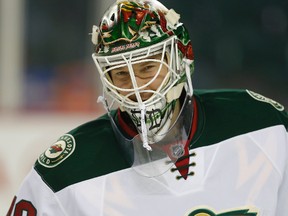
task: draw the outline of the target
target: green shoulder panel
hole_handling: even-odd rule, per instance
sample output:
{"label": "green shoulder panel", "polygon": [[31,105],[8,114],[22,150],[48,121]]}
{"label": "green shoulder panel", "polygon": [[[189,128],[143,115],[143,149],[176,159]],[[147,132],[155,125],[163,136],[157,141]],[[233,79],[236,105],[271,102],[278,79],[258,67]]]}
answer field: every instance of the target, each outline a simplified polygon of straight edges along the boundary
{"label": "green shoulder panel", "polygon": [[214,144],[238,135],[277,125],[284,125],[288,132],[288,115],[283,106],[275,101],[254,92],[246,90],[195,90],[195,97],[198,103],[199,117],[198,129],[191,144],[192,148]]}
{"label": "green shoulder panel", "polygon": [[108,116],[104,115],[98,119],[80,126],[59,138],[57,142],[40,155],[35,165],[35,169],[51,189],[56,192],[72,184],[116,171],[129,167],[128,163],[127,163],[115,138]]}

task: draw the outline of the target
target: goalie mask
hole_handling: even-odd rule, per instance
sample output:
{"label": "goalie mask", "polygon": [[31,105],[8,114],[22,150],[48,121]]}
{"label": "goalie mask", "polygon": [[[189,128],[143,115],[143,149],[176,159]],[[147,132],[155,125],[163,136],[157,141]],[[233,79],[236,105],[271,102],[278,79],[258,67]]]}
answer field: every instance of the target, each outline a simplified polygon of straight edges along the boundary
{"label": "goalie mask", "polygon": [[[173,9],[169,10],[156,0],[137,0],[123,1],[119,0],[107,10],[102,19],[99,27],[93,25],[92,32],[92,41],[95,46],[95,51],[92,56],[100,75],[101,81],[103,85],[103,94],[102,98],[108,113],[116,102],[122,111],[126,111],[129,115],[135,126],[139,134],[141,142],[145,150],[149,151],[153,151],[151,146],[160,142],[165,136],[178,116],[174,115],[180,95],[184,92],[191,98],[193,94],[191,78],[194,69],[193,60],[194,59],[191,42],[187,31],[181,22],[179,22],[180,17]],[[186,114],[178,111],[178,113]],[[121,133],[116,129],[117,133]]]}

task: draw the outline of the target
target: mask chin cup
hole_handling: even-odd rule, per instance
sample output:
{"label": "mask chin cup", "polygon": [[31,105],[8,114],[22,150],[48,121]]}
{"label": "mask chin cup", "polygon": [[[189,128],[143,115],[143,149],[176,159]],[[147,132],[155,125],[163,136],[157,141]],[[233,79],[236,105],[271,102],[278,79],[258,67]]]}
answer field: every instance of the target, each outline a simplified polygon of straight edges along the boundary
{"label": "mask chin cup", "polygon": [[130,164],[133,169],[139,174],[146,177],[156,177],[161,175],[168,171],[178,159],[184,155],[185,151],[185,146],[189,136],[191,130],[193,111],[192,96],[187,95],[185,99],[180,112],[177,119],[169,130],[164,134],[156,134],[160,137],[164,137],[159,141],[149,145],[153,149],[150,151],[143,147],[143,143],[140,135],[139,134],[134,137],[130,139],[124,136],[120,128],[118,128],[112,116],[110,115],[111,124],[117,139],[120,145],[123,150],[125,157]]}

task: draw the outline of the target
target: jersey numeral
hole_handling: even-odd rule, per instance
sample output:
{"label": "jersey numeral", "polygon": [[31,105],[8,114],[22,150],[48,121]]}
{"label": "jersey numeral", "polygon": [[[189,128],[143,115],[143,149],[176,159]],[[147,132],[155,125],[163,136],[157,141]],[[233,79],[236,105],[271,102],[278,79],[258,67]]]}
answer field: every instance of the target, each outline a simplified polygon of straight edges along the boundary
{"label": "jersey numeral", "polygon": [[15,205],[15,209],[14,212],[13,216],[20,216],[24,215],[24,212],[26,212],[26,215],[29,216],[35,216],[37,215],[37,211],[36,209],[30,201],[24,200],[20,200],[16,205],[15,204],[15,200],[16,202],[16,196],[15,196],[11,204],[11,206],[7,214],[7,216],[12,216],[12,212],[14,205]]}

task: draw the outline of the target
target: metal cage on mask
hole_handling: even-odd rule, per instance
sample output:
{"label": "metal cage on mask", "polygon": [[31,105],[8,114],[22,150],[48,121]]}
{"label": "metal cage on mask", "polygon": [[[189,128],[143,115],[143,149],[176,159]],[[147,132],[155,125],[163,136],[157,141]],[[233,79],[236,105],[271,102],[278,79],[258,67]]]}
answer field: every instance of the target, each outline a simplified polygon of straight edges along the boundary
{"label": "metal cage on mask", "polygon": [[[95,53],[92,56],[100,75],[101,80],[103,84],[103,96],[106,100],[104,104],[108,112],[115,103],[120,105],[121,109],[126,111],[129,115],[134,117],[133,121],[142,139],[143,147],[148,150],[152,150],[150,145],[163,139],[159,134],[165,134],[171,126],[171,121],[173,113],[174,104],[180,95],[184,86],[188,95],[193,95],[190,66],[192,61],[184,58],[180,58],[177,43],[177,36],[172,36],[164,41],[148,47],[132,51],[128,53],[123,53],[107,56],[100,56]],[[150,61],[159,62],[160,66],[152,79],[142,86],[138,86],[133,68],[133,65]],[[120,67],[127,67],[130,75],[132,85],[131,88],[121,88],[113,84],[109,72]],[[156,90],[146,89],[156,79],[163,67],[167,67],[167,73],[162,82]],[[142,100],[141,93],[149,93],[153,95],[146,100]],[[161,59],[151,59],[151,55],[161,54]],[[131,100],[130,96],[135,95],[137,100]],[[155,122],[161,122],[156,126],[150,125]],[[151,112],[154,112],[153,119],[151,119]],[[121,94],[120,91],[128,93],[125,95]],[[160,112],[155,113],[155,109]]]}

